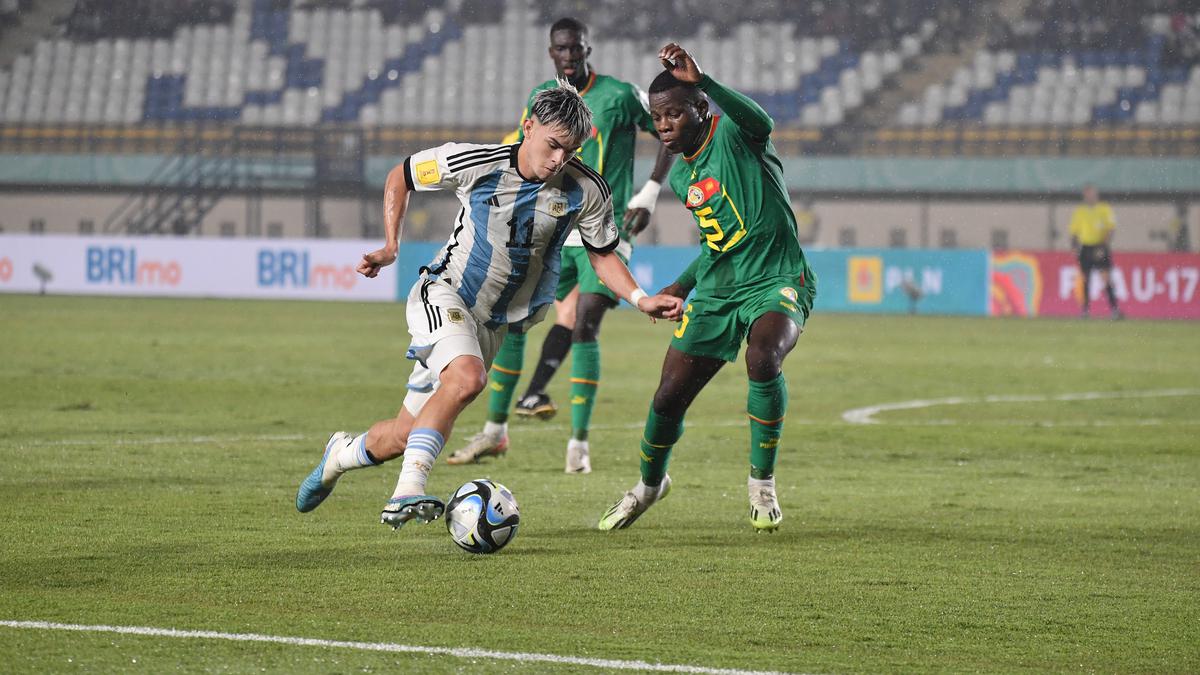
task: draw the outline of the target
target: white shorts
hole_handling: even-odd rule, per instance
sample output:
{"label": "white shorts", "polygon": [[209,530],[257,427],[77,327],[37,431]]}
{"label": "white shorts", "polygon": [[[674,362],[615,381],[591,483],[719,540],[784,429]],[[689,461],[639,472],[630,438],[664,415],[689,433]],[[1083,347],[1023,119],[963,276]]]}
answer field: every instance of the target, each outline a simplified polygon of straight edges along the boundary
{"label": "white shorts", "polygon": [[443,369],[459,356],[470,355],[482,360],[485,370],[490,367],[507,331],[507,327],[491,330],[475,319],[455,290],[443,281],[421,278],[411,287],[406,306],[406,318],[412,341],[405,356],[416,362],[408,382],[404,406],[413,416],[417,415],[439,385],[439,376]]}

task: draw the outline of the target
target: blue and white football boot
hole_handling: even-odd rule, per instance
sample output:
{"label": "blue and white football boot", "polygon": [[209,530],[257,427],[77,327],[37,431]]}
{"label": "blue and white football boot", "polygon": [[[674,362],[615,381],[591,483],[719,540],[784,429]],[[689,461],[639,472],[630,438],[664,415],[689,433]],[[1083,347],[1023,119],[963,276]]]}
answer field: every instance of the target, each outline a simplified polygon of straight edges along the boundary
{"label": "blue and white football boot", "polygon": [[381,514],[381,523],[391,526],[395,531],[411,521],[423,524],[430,523],[442,516],[446,507],[440,498],[428,495],[415,495],[389,499]]}
{"label": "blue and white football boot", "polygon": [[299,487],[296,498],[296,507],[299,512],[306,513],[316,509],[332,492],[341,473],[336,470],[336,463],[331,456],[333,452],[352,441],[353,437],[346,433],[340,431],[332,434],[326,445],[322,460],[304,480]]}

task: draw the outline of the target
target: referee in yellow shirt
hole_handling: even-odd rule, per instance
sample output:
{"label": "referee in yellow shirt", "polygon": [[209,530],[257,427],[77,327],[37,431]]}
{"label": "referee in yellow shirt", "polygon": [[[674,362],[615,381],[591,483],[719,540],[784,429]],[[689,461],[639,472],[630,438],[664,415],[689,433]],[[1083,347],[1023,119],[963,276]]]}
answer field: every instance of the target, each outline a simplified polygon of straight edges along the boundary
{"label": "referee in yellow shirt", "polygon": [[1083,280],[1082,315],[1085,319],[1089,314],[1090,288],[1090,278],[1092,270],[1098,270],[1105,285],[1105,289],[1113,320],[1125,318],[1119,308],[1111,280],[1111,257],[1110,244],[1116,224],[1112,209],[1108,203],[1100,201],[1097,189],[1092,185],[1085,185],[1082,195],[1084,202],[1075,209],[1071,219],[1069,228],[1072,246],[1076,250]]}

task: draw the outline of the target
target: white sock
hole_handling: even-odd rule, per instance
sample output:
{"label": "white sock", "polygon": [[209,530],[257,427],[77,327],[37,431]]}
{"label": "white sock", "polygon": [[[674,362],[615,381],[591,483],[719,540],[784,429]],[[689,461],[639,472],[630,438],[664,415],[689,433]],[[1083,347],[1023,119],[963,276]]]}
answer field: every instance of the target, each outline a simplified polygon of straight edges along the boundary
{"label": "white sock", "polygon": [[571,438],[568,444],[568,449],[572,449],[580,447],[586,451],[589,448],[587,440],[582,440]]}
{"label": "white sock", "polygon": [[341,446],[334,449],[331,454],[332,461],[327,463],[326,471],[328,475],[331,464],[334,471],[339,475],[349,470],[370,466],[375,466],[376,462],[372,461],[365,446],[367,433],[364,432]]}
{"label": "white sock", "polygon": [[498,439],[507,437],[507,422],[495,422],[488,420],[490,421],[485,421],[485,424],[483,432],[490,437]]}
{"label": "white sock", "polygon": [[653,503],[657,498],[662,485],[652,487],[645,485],[640,478],[633,490],[634,495],[637,497],[638,501],[644,504]]}
{"label": "white sock", "polygon": [[417,428],[410,432],[404,454],[402,467],[393,498],[425,494],[426,484],[429,473],[444,445],[444,438],[437,430],[430,428]]}
{"label": "white sock", "polygon": [[775,488],[775,479],[773,475],[771,478],[765,479],[755,479],[752,477],[748,477],[748,488],[752,491],[763,488],[769,488],[773,491]]}

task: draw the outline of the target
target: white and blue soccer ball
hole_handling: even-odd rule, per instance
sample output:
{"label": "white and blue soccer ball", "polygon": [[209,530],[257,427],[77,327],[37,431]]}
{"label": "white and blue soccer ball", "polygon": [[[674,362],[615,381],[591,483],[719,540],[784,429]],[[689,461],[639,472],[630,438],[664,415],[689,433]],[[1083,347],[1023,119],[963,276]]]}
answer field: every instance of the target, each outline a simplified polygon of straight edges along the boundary
{"label": "white and blue soccer ball", "polygon": [[458,546],[471,553],[493,553],[507,545],[516,535],[520,518],[519,507],[511,492],[504,486],[489,479],[477,479],[464,484],[454,493],[445,510],[445,518],[450,535]]}

